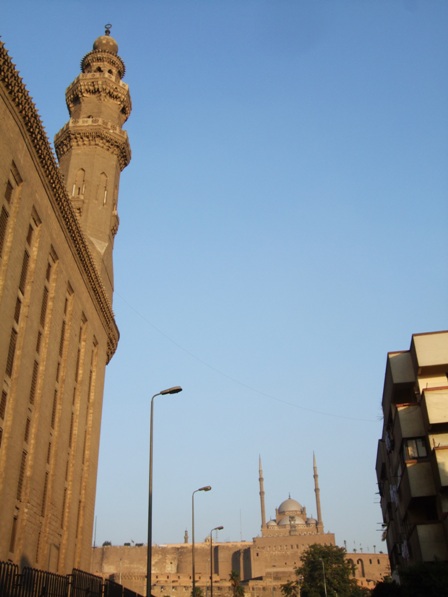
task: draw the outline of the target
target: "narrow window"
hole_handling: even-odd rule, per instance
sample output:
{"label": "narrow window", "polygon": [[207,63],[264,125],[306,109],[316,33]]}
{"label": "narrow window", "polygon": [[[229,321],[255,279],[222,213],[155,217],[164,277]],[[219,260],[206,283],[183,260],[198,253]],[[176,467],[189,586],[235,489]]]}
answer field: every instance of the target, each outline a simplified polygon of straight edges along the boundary
{"label": "narrow window", "polygon": [[17,528],[18,517],[14,515],[13,522],[11,531],[10,542],[9,550],[12,554],[13,553],[15,549],[15,544],[16,540]]}
{"label": "narrow window", "polygon": [[3,389],[0,402],[0,418],[4,419],[5,417],[6,408],[7,400],[7,393]]}
{"label": "narrow window", "polygon": [[54,392],[52,411],[51,422],[51,426],[54,430],[56,419],[57,405],[58,393],[56,389]]}
{"label": "narrow window", "polygon": [[38,375],[39,363],[36,361],[34,361],[32,374],[30,391],[29,398],[29,402],[30,404],[34,404],[36,392]]}
{"label": "narrow window", "polygon": [[16,323],[19,323],[20,316],[22,303],[21,302],[20,298],[18,297],[16,301],[15,311],[14,315],[14,319]]}
{"label": "narrow window", "polygon": [[48,288],[45,286],[44,288],[41,306],[40,320],[40,324],[43,328],[44,327],[48,303],[48,294],[49,296]]}
{"label": "narrow window", "polygon": [[25,429],[24,440],[27,444],[29,441],[30,429],[31,421],[28,417],[26,422]]}
{"label": "narrow window", "polygon": [[21,273],[20,278],[19,288],[23,295],[24,293],[25,295],[25,291],[26,279],[28,270],[29,260],[29,255],[27,251],[25,251],[23,260]]}
{"label": "narrow window", "polygon": [[42,336],[42,332],[40,331],[38,331],[37,339],[36,344],[36,351],[39,355],[40,351]]}
{"label": "narrow window", "polygon": [[73,435],[74,417],[73,413],[72,412],[71,419],[69,435],[69,448],[73,447],[72,446]]}
{"label": "narrow window", "polygon": [[6,185],[5,194],[4,196],[8,203],[12,202],[11,201],[13,191],[13,187],[10,181],[8,180]]}
{"label": "narrow window", "polygon": [[21,464],[20,468],[19,477],[16,496],[18,501],[21,501],[22,497],[23,485],[25,476],[26,464],[27,456],[27,452],[23,450],[22,455]]}
{"label": "narrow window", "polygon": [[75,381],[78,382],[79,378],[80,360],[80,349],[78,349],[77,356],[76,364]]}
{"label": "narrow window", "polygon": [[28,233],[26,238],[26,242],[27,242],[29,246],[31,246],[33,234],[34,231],[32,226],[30,224],[29,226]]}
{"label": "narrow window", "polygon": [[100,179],[98,185],[98,193],[97,200],[103,204],[104,206],[107,202],[107,188],[108,180],[107,176],[104,172],[100,174]]}
{"label": "narrow window", "polygon": [[46,472],[45,475],[44,485],[43,492],[41,508],[41,516],[45,516],[45,509],[47,497],[48,485],[48,472]]}
{"label": "narrow window", "polygon": [[73,188],[72,195],[75,196],[81,196],[84,194],[85,180],[85,173],[84,169],[79,169],[76,175],[75,182]]}
{"label": "narrow window", "polygon": [[11,377],[13,369],[15,351],[17,340],[17,333],[15,329],[12,329],[11,332],[10,340],[7,359],[6,366],[6,374]]}
{"label": "narrow window", "polygon": [[62,507],[61,526],[61,528],[64,528],[65,524],[65,515],[67,496],[67,488],[64,488],[63,500]]}
{"label": "narrow window", "polygon": [[62,358],[63,352],[64,342],[65,336],[65,332],[66,324],[64,320],[62,323],[62,325],[60,338],[59,347],[59,356],[61,356]]}
{"label": "narrow window", "polygon": [[39,562],[40,549],[41,539],[41,532],[38,533],[38,534],[36,546],[36,563]]}
{"label": "narrow window", "polygon": [[6,235],[7,224],[8,220],[8,213],[3,206],[1,213],[0,214],[0,257],[2,256],[3,248]]}

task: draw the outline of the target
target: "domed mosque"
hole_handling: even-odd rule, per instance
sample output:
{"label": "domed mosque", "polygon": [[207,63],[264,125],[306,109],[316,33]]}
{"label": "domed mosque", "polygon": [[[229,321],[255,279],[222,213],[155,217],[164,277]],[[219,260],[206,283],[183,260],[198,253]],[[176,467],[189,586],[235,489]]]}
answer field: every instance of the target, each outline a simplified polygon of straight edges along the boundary
{"label": "domed mosque", "polygon": [[262,537],[278,537],[292,535],[303,535],[322,534],[324,530],[321,513],[320,498],[316,460],[313,453],[313,466],[316,501],[317,519],[308,516],[306,512],[306,508],[290,496],[280,504],[275,513],[275,518],[266,522],[264,493],[264,482],[261,457],[259,459],[259,472],[261,515],[261,529]]}

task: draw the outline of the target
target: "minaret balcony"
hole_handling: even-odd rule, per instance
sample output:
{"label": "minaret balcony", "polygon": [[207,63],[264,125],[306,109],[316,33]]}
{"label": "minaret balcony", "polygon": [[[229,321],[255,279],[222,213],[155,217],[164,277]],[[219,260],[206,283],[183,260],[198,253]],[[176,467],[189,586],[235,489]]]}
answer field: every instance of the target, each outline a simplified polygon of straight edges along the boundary
{"label": "minaret balcony", "polygon": [[119,86],[127,91],[128,91],[128,85],[123,81],[119,79],[113,74],[106,72],[96,72],[80,73],[72,82],[67,89],[68,90],[75,86],[83,81],[108,79],[115,85]]}
{"label": "minaret balcony", "polygon": [[65,94],[67,106],[71,115],[75,109],[80,109],[85,104],[86,100],[99,98],[106,99],[115,105],[120,114],[121,125],[125,122],[131,113],[132,105],[128,85],[110,74],[106,73],[82,73],[77,77],[67,89]]}
{"label": "minaret balcony", "polygon": [[122,170],[129,164],[131,157],[131,151],[127,132],[116,125],[105,119],[94,117],[88,118],[72,119],[55,135],[55,148],[59,161],[72,147],[99,147],[109,152],[118,158],[120,170]]}
{"label": "minaret balcony", "polygon": [[59,132],[63,131],[70,128],[71,129],[79,127],[97,127],[112,132],[120,137],[127,140],[128,137],[127,132],[117,125],[108,120],[98,117],[84,117],[82,118],[71,118],[69,121]]}

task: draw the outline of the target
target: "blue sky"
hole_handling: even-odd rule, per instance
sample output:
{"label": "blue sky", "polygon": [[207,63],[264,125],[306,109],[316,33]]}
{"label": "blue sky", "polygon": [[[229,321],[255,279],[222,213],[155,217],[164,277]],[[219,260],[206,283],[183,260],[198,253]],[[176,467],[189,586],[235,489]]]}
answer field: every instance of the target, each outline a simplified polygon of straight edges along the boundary
{"label": "blue sky", "polygon": [[447,329],[448,113],[447,0],[162,0],[115,2],[3,0],[0,33],[39,110],[51,140],[68,119],[63,92],[79,72],[79,63],[109,22],[125,63],[134,109],[127,124],[134,158],[121,177],[119,208],[120,226],[115,245],[115,311],[121,334],[120,346],[107,371],[96,511],[96,543],[146,542],[150,397],[161,389],[182,384],[184,392],[155,400],[153,538],[156,543],[180,543],[187,528],[191,537],[191,494],[201,485],[212,484],[213,491],[195,496],[195,538],[201,541],[214,526],[223,525],[219,540],[250,540],[260,532],[258,457],[262,455],[268,520],[289,494],[316,516],[311,456],[316,452],[325,530],[335,533],[339,546],[384,550],[374,467],[381,422],[381,399],[387,351],[409,349],[411,334]]}

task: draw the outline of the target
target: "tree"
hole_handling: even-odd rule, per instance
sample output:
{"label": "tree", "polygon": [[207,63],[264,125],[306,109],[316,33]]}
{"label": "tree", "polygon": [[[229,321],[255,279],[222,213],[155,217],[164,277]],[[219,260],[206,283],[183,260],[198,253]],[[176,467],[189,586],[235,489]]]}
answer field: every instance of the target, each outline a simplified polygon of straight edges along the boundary
{"label": "tree", "polygon": [[281,591],[284,597],[300,597],[300,582],[299,577],[298,579],[294,581],[290,581],[280,586]]}
{"label": "tree", "polygon": [[382,581],[378,582],[372,591],[372,597],[403,597],[403,592],[402,594],[401,587],[390,577],[386,577]]}
{"label": "tree", "polygon": [[195,593],[193,596],[193,589],[191,592],[191,596],[194,597],[204,597],[204,593],[202,588],[197,586],[195,586],[194,593]]}
{"label": "tree", "polygon": [[240,577],[238,572],[234,570],[232,570],[229,576],[230,581],[232,589],[232,593],[233,597],[244,597],[244,589],[240,582]]}
{"label": "tree", "polygon": [[298,592],[294,593],[295,588],[294,584],[288,583],[280,588],[285,597],[333,597],[358,597],[370,595],[369,591],[358,586],[356,580],[352,577],[353,567],[345,558],[345,549],[336,546],[313,544],[308,547],[301,557],[302,564],[296,571],[297,577],[301,579],[299,593],[299,579],[295,584]]}

